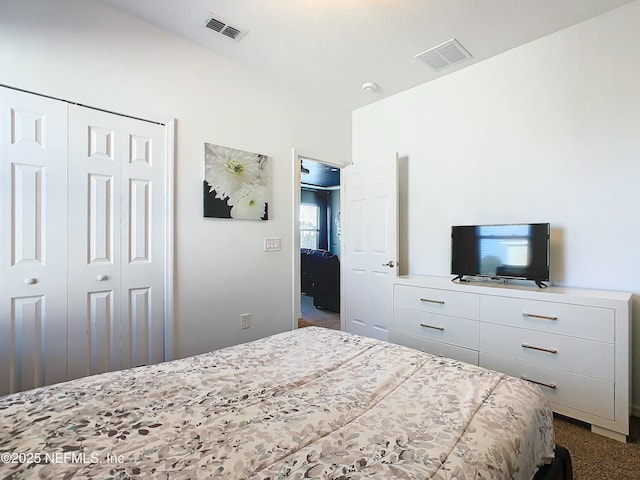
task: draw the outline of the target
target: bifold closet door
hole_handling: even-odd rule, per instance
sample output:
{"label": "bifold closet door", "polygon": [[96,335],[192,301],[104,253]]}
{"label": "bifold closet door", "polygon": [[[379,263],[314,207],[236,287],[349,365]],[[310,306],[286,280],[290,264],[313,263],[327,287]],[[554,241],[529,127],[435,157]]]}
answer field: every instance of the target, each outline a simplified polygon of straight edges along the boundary
{"label": "bifold closet door", "polygon": [[0,395],[11,393],[66,380],[67,330],[67,207],[66,201],[67,181],[67,103],[24,93],[0,87]]}
{"label": "bifold closet door", "polygon": [[166,149],[164,126],[68,104],[64,102],[0,87],[0,366],[0,395],[101,372],[164,361],[165,188]]}
{"label": "bifold closet door", "polygon": [[69,107],[69,189],[68,193],[69,217],[68,261],[69,269],[69,322],[68,379],[140,365],[164,361],[164,194],[165,144],[163,126],[73,105]]}

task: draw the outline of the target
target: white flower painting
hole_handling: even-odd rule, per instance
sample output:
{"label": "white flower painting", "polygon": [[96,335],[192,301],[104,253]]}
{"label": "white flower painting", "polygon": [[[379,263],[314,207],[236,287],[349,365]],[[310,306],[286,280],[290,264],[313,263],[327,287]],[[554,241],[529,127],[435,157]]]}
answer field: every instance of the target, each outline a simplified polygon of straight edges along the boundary
{"label": "white flower painting", "polygon": [[204,217],[210,217],[254,220],[268,220],[268,167],[267,156],[221,146],[205,143]]}

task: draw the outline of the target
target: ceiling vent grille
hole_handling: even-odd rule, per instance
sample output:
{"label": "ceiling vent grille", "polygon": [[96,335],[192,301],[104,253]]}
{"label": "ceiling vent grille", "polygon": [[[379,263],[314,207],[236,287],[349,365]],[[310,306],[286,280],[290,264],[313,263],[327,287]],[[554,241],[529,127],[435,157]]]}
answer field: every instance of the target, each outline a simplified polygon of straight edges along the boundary
{"label": "ceiling vent grille", "polygon": [[246,35],[247,31],[243,31],[236,27],[230,25],[219,17],[211,15],[204,21],[204,27],[216,32],[233,40],[238,41],[245,35]]}
{"label": "ceiling vent grille", "polygon": [[471,58],[472,58],[471,54],[455,39],[451,39],[416,56],[416,58],[423,60],[435,70],[438,71],[450,66]]}

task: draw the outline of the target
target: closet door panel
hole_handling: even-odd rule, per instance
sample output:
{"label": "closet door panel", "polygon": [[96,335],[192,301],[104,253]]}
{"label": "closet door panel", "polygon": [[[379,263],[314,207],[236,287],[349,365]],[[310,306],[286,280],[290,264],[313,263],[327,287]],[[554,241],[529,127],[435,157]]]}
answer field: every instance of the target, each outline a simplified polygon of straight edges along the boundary
{"label": "closet door panel", "polygon": [[126,118],[122,121],[125,138],[122,184],[128,190],[123,193],[122,218],[122,293],[123,363],[128,366],[136,366],[157,363],[164,360],[164,303],[165,215],[165,185],[166,151],[164,126]]}
{"label": "closet door panel", "polygon": [[120,287],[121,244],[122,172],[122,117],[107,113],[76,106],[69,106],[69,188],[68,192],[69,220],[68,260],[69,270],[69,340],[68,364],[70,379],[111,370],[122,368],[121,348]]}
{"label": "closet door panel", "polygon": [[14,392],[25,390],[46,384],[45,372],[47,368],[48,355],[43,343],[45,339],[46,321],[44,316],[45,310],[45,299],[43,294],[42,296],[34,296],[13,298],[11,303],[10,335],[9,339],[10,344],[9,351],[11,355],[10,387],[9,391]]}
{"label": "closet door panel", "polygon": [[88,173],[87,180],[88,197],[87,202],[87,243],[87,265],[114,264],[114,256],[118,254],[113,251],[114,245],[114,194],[115,184],[113,175],[105,175],[93,173]]}
{"label": "closet door panel", "polygon": [[126,306],[129,311],[125,311],[126,327],[130,333],[129,337],[130,341],[125,343],[123,354],[124,360],[132,366],[138,366],[159,362],[154,362],[153,355],[156,349],[154,335],[153,320],[151,315],[153,310],[152,305],[152,292],[151,288],[130,288],[128,291],[128,301]]}
{"label": "closet door panel", "polygon": [[88,370],[91,374],[95,374],[120,369],[121,363],[119,352],[119,333],[117,329],[117,318],[114,314],[114,291],[95,291],[88,293],[88,303],[87,308],[89,340],[88,359],[89,363]]}
{"label": "closet door panel", "polygon": [[0,341],[0,395],[66,380],[67,319],[66,290],[66,208],[67,108],[65,103],[0,87],[0,226]]}

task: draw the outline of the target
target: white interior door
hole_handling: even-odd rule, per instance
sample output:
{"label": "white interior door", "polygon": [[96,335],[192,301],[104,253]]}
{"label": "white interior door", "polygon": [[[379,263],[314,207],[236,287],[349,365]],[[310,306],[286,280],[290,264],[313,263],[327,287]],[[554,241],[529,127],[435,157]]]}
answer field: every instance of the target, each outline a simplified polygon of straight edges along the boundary
{"label": "white interior door", "polygon": [[345,285],[346,331],[384,340],[388,340],[392,319],[392,280],[398,273],[398,240],[397,159],[393,158],[380,165],[365,168],[354,165],[345,168],[345,212],[343,218],[343,246]]}
{"label": "white interior door", "polygon": [[165,347],[171,356],[172,337],[165,334],[171,327],[171,253],[172,200],[170,184],[172,160],[170,153],[173,134],[162,125],[103,112],[36,95],[0,87],[0,366],[0,395],[110,370],[165,361]]}
{"label": "white interior door", "polygon": [[69,335],[69,379],[122,368],[120,349],[121,323],[120,312],[121,212],[122,156],[124,141],[121,134],[123,118],[100,111],[74,106],[69,106],[69,187],[68,191],[69,223],[68,257],[69,275],[69,311],[68,315]]}
{"label": "white interior door", "polygon": [[165,333],[164,288],[166,224],[165,220],[166,190],[165,174],[167,157],[164,126],[124,117],[122,130],[125,140],[122,169],[122,221],[121,252],[121,318],[122,364],[124,368],[163,362],[165,358]]}
{"label": "white interior door", "polygon": [[0,87],[0,395],[66,380],[67,325],[66,258],[67,221],[66,217],[67,159],[67,105],[63,102],[31,95]]}
{"label": "white interior door", "polygon": [[164,286],[165,192],[164,181],[166,157],[163,126],[81,107],[70,106],[69,125],[69,228],[69,378],[164,361]]}

